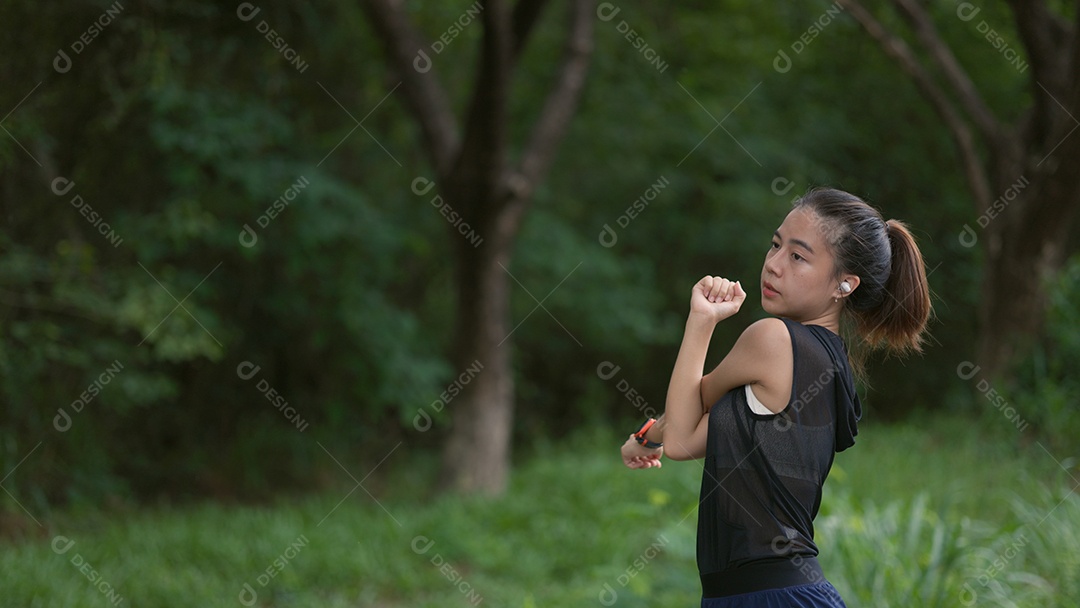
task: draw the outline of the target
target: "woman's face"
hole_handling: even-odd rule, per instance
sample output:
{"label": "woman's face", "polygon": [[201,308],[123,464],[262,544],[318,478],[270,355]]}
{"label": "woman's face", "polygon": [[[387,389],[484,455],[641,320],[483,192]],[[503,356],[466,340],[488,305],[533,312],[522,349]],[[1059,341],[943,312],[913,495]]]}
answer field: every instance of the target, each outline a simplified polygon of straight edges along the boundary
{"label": "woman's face", "polygon": [[805,208],[796,208],[789,213],[774,235],[764,263],[761,278],[762,305],[767,313],[805,323],[821,319],[840,308],[832,299],[840,296],[834,256],[827,245],[825,225],[815,213]]}

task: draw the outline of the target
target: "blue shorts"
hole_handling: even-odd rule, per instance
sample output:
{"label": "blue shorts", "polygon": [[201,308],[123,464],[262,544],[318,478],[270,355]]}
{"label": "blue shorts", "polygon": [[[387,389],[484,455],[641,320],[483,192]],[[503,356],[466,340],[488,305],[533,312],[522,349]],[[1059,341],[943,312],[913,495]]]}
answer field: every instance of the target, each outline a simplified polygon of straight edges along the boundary
{"label": "blue shorts", "polygon": [[846,605],[837,591],[827,580],[822,582],[792,586],[718,598],[702,598],[701,608],[846,608]]}

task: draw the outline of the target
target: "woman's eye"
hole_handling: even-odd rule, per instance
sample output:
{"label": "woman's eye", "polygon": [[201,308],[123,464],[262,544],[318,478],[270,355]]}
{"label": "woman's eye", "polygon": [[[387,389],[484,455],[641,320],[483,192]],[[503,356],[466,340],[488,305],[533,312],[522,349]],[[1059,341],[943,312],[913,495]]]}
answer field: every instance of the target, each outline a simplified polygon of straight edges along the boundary
{"label": "woman's eye", "polygon": [[774,249],[778,249],[780,246],[778,242],[774,241],[771,243],[771,247]]}
{"label": "woman's eye", "polygon": [[792,253],[792,256],[794,260],[799,261],[803,259],[800,255],[796,253]]}

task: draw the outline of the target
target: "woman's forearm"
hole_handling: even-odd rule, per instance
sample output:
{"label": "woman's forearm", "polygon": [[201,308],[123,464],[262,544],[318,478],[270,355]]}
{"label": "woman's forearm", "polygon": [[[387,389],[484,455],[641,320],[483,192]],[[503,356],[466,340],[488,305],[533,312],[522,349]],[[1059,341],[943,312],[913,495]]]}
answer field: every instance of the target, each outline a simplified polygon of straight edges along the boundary
{"label": "woman's forearm", "polygon": [[672,374],[668,389],[665,405],[665,426],[663,430],[663,438],[666,443],[680,442],[687,443],[702,419],[704,409],[702,404],[700,387],[708,348],[715,325],[714,321],[692,313],[687,320],[683,339]]}

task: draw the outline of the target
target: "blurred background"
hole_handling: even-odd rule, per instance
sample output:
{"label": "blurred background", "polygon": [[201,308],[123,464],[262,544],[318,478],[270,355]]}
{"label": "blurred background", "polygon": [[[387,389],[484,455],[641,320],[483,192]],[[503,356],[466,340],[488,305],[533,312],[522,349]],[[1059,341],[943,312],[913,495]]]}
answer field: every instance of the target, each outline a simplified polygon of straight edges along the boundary
{"label": "blurred background", "polygon": [[852,605],[1077,605],[1080,535],[1080,381],[1068,371],[1079,361],[1080,57],[1076,2],[691,2],[674,6],[580,1],[228,3],[181,0],[171,2],[0,3],[0,128],[0,582],[4,605],[595,605],[691,605],[699,597],[693,553],[699,468],[686,462],[637,473],[620,468],[617,446],[644,418],[661,412],[692,284],[706,273],[740,279],[751,294],[739,314],[718,327],[708,365],[715,365],[744,327],[764,316],[756,284],[771,235],[797,196],[818,185],[846,189],[911,226],[925,255],[935,312],[924,354],[900,360],[869,357],[860,443],[838,458],[818,523],[825,571]]}

